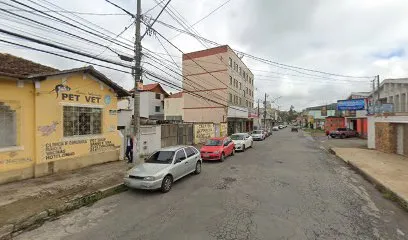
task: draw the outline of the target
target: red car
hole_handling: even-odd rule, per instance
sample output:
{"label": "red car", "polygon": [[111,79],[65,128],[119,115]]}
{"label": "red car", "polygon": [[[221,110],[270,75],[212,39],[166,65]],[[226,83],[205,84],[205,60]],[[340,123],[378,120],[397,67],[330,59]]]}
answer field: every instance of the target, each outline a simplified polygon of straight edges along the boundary
{"label": "red car", "polygon": [[208,140],[207,141],[205,145],[201,147],[200,151],[201,155],[202,160],[217,160],[224,161],[226,157],[231,155],[231,156],[235,154],[235,145],[233,141],[228,137],[220,137],[218,138],[212,138]]}

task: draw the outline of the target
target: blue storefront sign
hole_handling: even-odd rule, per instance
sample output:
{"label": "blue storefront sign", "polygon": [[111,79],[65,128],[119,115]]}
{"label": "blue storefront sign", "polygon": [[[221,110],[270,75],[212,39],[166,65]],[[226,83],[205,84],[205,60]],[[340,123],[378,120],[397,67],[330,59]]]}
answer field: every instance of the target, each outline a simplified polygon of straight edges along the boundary
{"label": "blue storefront sign", "polygon": [[351,100],[339,100],[337,103],[337,110],[341,111],[348,110],[364,110],[365,108],[365,99],[353,99]]}

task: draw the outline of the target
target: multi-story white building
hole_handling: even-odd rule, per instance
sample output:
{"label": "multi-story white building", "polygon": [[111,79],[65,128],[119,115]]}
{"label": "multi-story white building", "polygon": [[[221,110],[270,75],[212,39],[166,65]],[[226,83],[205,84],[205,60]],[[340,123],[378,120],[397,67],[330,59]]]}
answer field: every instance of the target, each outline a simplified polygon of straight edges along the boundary
{"label": "multi-story white building", "polygon": [[[140,91],[140,117],[143,119],[164,120],[164,100],[169,94],[162,88],[160,84],[156,83],[154,84],[149,84],[143,85],[143,90]],[[133,97],[129,97],[125,99],[118,102],[118,127],[121,129],[130,129],[131,124],[134,112],[134,101]],[[129,93],[133,93],[132,89]]]}
{"label": "multi-story white building", "polygon": [[183,113],[184,121],[189,122],[212,122],[217,123],[224,122],[228,122],[228,133],[247,131],[252,130],[253,126],[252,120],[249,116],[254,105],[254,76],[238,55],[228,46],[226,45],[200,51],[188,53],[183,55],[183,76],[184,102]]}
{"label": "multi-story white building", "polygon": [[379,88],[379,93],[378,89],[372,94],[369,96],[374,99],[378,99],[379,94],[381,104],[388,103],[393,104],[393,112],[408,112],[408,78],[400,78],[398,79],[386,79],[382,81]]}

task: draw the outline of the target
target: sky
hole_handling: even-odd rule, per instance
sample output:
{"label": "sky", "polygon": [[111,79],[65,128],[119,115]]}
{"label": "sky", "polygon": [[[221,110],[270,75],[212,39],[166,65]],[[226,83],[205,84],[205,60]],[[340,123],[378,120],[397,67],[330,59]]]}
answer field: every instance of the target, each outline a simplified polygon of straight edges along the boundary
{"label": "sky", "polygon": [[[371,80],[378,74],[380,79],[408,77],[408,59],[407,54],[408,32],[406,28],[408,24],[408,5],[405,0],[252,0],[172,0],[169,6],[173,12],[178,12],[188,24],[193,24],[221,5],[227,3],[193,27],[201,36],[221,44],[228,44],[234,49],[268,60],[292,66],[348,76],[367,76],[367,78],[341,77],[262,63],[246,57],[242,58],[255,75],[255,101],[266,93],[269,100],[281,97],[273,105],[287,111],[292,104],[297,111],[312,106],[328,104],[347,97],[351,92],[370,91],[372,87]],[[70,32],[99,43],[100,46],[44,29],[0,11],[0,28],[39,37],[108,59],[119,61],[116,52],[131,56],[132,50],[108,42],[84,32],[75,27],[90,27],[110,36],[115,36],[133,22],[129,15],[81,15],[74,16],[67,13],[48,13],[59,18],[69,16],[78,22],[71,27],[47,18],[41,18],[28,12],[14,11],[18,8],[6,5],[2,2],[0,8],[9,10],[13,8],[13,12]],[[123,14],[124,12],[103,0],[38,0],[34,3],[29,0],[17,0],[22,3],[45,10],[39,4],[49,8],[51,3],[66,10],[87,13],[108,13]],[[0,43],[1,52],[9,53],[60,69],[80,67],[88,64],[62,58],[48,54]],[[154,28],[185,53],[200,50],[213,45],[207,44],[203,45],[193,37],[176,32],[156,22]],[[127,90],[133,87],[131,74],[107,69],[95,67]],[[90,59],[15,38],[0,33],[0,39],[36,47],[89,61]],[[146,35],[142,42],[142,46],[159,53],[166,53],[155,36]],[[123,45],[132,46],[135,29],[133,25],[119,38]],[[136,12],[136,0],[110,0],[131,12]],[[182,53],[161,38],[164,46],[176,62],[180,63]],[[158,20],[179,28],[183,28],[164,11]],[[142,0],[142,13],[157,5],[155,0]],[[154,18],[160,11],[161,7],[156,7],[147,13],[145,19]],[[149,58],[142,58],[143,67],[153,70],[149,64]],[[129,68],[110,66],[129,72]],[[115,52],[105,49],[106,44],[110,46]],[[108,65],[93,59],[92,63]],[[14,6],[25,8],[18,4],[9,2]],[[162,55],[166,59],[173,61],[168,56]]]}

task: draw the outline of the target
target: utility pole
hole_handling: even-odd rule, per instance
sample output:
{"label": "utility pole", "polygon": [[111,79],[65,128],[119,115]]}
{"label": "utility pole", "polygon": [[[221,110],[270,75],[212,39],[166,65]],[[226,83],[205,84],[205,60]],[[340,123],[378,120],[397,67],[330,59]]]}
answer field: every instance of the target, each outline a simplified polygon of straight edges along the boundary
{"label": "utility pole", "polygon": [[264,103],[264,111],[263,115],[264,121],[264,130],[266,130],[266,105],[267,95],[265,92]]}
{"label": "utility pole", "polygon": [[141,77],[142,73],[141,66],[141,36],[140,32],[141,18],[141,0],[137,0],[137,9],[135,25],[136,30],[135,33],[135,38],[134,49],[135,61],[134,78],[135,82],[134,87],[134,115],[133,148],[133,163],[137,163],[139,156],[140,134],[140,94],[139,89],[140,89],[139,85],[142,84]]}
{"label": "utility pole", "polygon": [[258,110],[258,126],[260,127],[261,126],[260,122],[259,118],[260,120],[260,107],[259,98],[258,100],[258,105],[257,110],[258,108],[257,112]]}
{"label": "utility pole", "polygon": [[379,75],[376,76],[377,82],[377,97],[378,105],[382,104],[380,102],[380,80]]}

